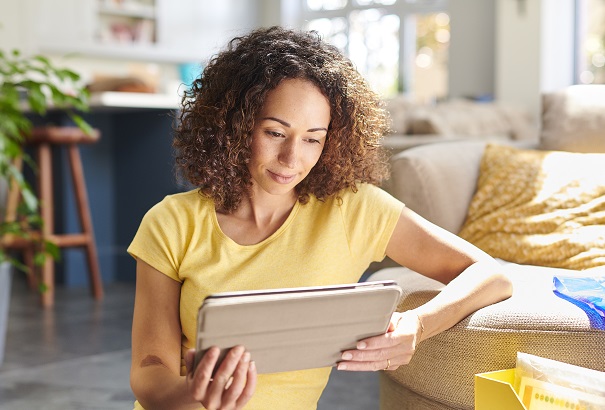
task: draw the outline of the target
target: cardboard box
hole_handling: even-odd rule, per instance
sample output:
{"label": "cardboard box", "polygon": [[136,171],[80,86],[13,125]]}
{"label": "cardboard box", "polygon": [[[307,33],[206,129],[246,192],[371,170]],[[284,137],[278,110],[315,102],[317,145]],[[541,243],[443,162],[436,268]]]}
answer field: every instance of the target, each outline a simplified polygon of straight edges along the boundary
{"label": "cardboard box", "polygon": [[475,410],[527,410],[520,398],[513,388],[515,369],[508,369],[497,371],[475,374]]}

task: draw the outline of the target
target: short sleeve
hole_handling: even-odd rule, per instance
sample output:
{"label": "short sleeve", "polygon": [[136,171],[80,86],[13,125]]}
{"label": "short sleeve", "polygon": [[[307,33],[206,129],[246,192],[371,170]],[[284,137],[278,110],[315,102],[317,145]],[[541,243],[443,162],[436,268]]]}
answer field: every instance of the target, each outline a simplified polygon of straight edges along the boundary
{"label": "short sleeve", "polygon": [[357,193],[348,192],[343,196],[342,213],[351,251],[358,255],[364,255],[372,261],[379,261],[385,258],[386,248],[405,205],[400,201],[382,189],[370,184],[359,184]]}
{"label": "short sleeve", "polygon": [[179,210],[176,202],[171,197],[167,197],[150,209],[143,218],[135,236],[127,250],[130,255],[145,262],[174,280],[183,282],[178,273],[180,265],[183,258],[187,235],[185,234],[186,224],[182,214]]}

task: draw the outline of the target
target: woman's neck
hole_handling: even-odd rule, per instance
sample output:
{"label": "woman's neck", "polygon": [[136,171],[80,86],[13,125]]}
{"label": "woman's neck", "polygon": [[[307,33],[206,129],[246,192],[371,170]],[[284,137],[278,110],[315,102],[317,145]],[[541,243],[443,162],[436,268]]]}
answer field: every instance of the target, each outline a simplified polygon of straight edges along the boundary
{"label": "woman's neck", "polygon": [[280,228],[287,219],[296,203],[298,199],[294,194],[291,196],[278,196],[267,194],[257,194],[244,198],[236,211],[230,214],[217,212],[217,217],[222,231],[234,241],[242,245],[249,245],[258,243],[269,237]]}
{"label": "woman's neck", "polygon": [[249,197],[245,197],[238,208],[235,212],[239,217],[247,220],[260,228],[265,225],[273,224],[277,220],[285,220],[284,215],[288,216],[297,200],[296,192],[291,192],[291,195],[272,195],[265,192],[253,192]]}

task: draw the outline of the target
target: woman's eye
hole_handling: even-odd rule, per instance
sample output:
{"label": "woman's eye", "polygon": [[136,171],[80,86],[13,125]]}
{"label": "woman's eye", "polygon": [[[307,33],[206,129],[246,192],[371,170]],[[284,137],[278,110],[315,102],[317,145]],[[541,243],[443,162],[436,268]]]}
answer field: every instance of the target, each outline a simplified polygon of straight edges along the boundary
{"label": "woman's eye", "polygon": [[320,140],[311,138],[307,139],[307,142],[313,143],[313,144],[317,143],[318,145],[320,142]]}
{"label": "woman's eye", "polygon": [[283,137],[283,134],[279,132],[271,131],[267,131],[267,134],[273,137]]}

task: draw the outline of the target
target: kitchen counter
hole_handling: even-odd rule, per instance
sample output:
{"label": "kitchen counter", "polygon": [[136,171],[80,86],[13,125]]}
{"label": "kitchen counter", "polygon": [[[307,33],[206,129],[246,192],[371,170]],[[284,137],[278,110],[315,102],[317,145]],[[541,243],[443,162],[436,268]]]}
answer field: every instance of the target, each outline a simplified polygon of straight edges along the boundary
{"label": "kitchen counter", "polygon": [[181,98],[175,93],[174,95],[164,94],[137,93],[129,92],[101,92],[91,94],[89,104],[92,111],[119,109],[132,109],[136,110],[141,109],[145,110],[154,109],[166,109],[171,110],[180,108]]}

